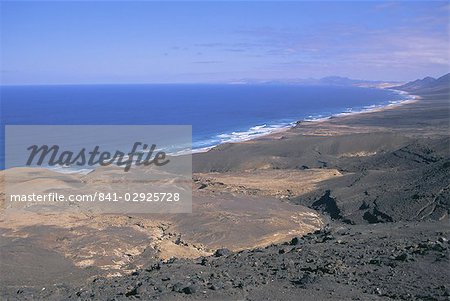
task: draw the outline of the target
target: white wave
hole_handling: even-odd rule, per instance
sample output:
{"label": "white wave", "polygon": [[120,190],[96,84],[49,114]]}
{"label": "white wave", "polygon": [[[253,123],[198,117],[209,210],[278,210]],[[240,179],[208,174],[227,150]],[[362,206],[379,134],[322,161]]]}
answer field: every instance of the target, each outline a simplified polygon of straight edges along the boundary
{"label": "white wave", "polygon": [[265,128],[268,126],[265,124],[261,125],[258,125],[250,128],[250,131],[257,131]]}
{"label": "white wave", "polygon": [[47,166],[46,169],[63,174],[77,174],[86,175],[93,171],[94,171],[94,169],[78,168],[79,169],[72,167],[53,166],[52,166]]}
{"label": "white wave", "polygon": [[192,154],[192,149],[190,148],[185,148],[187,149],[183,149],[171,152],[169,152],[166,154],[172,156],[176,156],[187,155]]}
{"label": "white wave", "polygon": [[226,133],[215,136],[220,139],[220,143],[225,143],[245,141],[260,137],[290,127],[292,123],[282,123],[284,124],[265,125],[267,124],[254,126],[250,128],[246,131],[237,131],[230,133]]}
{"label": "white wave", "polygon": [[398,94],[402,97],[402,99],[394,100],[387,103],[381,104],[376,104],[363,106],[361,109],[349,108],[345,109],[343,112],[327,115],[325,116],[320,114],[314,115],[309,115],[304,121],[314,122],[318,122],[327,120],[333,117],[339,117],[371,112],[379,110],[385,108],[394,106],[401,105],[413,102],[417,100],[418,96],[410,94],[404,91],[396,90],[391,90]]}

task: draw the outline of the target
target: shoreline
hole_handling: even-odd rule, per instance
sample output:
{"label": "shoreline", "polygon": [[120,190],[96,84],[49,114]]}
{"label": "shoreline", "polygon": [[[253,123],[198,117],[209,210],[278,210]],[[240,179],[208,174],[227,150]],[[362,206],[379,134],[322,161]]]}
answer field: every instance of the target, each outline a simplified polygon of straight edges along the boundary
{"label": "shoreline", "polygon": [[[378,88],[384,90],[388,89],[404,96],[408,96],[408,99],[395,101],[391,101],[387,104],[379,105],[372,105],[366,106],[362,109],[357,111],[344,112],[338,113],[323,117],[308,119],[307,118],[294,121],[285,126],[278,128],[266,133],[245,139],[234,141],[225,141],[212,146],[196,149],[192,149],[191,154],[196,154],[208,152],[210,150],[225,144],[230,144],[247,142],[257,140],[263,138],[269,138],[273,135],[283,133],[295,128],[299,123],[319,124],[342,117],[357,116],[362,114],[382,112],[418,102],[421,98],[420,96],[409,93],[405,91],[386,88]],[[255,126],[248,129],[250,130],[261,126]]]}

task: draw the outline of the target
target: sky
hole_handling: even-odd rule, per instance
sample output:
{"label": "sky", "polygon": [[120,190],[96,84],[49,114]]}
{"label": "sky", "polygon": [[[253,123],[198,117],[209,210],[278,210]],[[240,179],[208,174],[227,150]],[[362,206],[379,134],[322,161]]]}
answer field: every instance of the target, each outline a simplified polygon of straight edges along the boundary
{"label": "sky", "polygon": [[58,84],[139,83],[230,83],[248,81],[287,81],[303,78],[319,78],[327,76],[341,76],[359,79],[395,81],[406,81],[427,76],[437,77],[449,72],[449,24],[450,6],[448,1],[404,1],[400,2],[342,1],[315,2],[303,1],[226,1],[183,2],[163,1],[81,1],[75,2],[5,1],[0,2],[0,50],[1,84]]}

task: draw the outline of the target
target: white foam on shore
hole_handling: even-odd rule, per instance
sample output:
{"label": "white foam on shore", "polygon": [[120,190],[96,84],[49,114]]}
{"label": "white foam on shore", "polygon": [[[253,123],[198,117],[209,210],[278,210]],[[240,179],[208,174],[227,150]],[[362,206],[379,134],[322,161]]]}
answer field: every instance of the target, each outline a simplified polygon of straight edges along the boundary
{"label": "white foam on shore", "polygon": [[340,113],[334,114],[328,116],[318,115],[317,117],[313,116],[308,116],[310,117],[304,119],[304,121],[315,122],[320,122],[328,120],[337,117],[341,117],[359,114],[364,113],[368,113],[380,111],[407,104],[416,102],[420,98],[419,96],[410,94],[404,91],[396,90],[390,90],[395,92],[402,96],[409,96],[406,99],[390,101],[390,102],[386,104],[372,105],[365,106],[361,109],[357,110],[353,110],[353,108],[349,108],[345,111]]}
{"label": "white foam on shore", "polygon": [[245,141],[254,139],[272,133],[281,129],[285,128],[292,124],[282,124],[268,125],[264,124],[251,127],[248,131],[240,131],[233,132],[229,134],[221,134],[216,136],[220,139],[220,143],[228,143]]}
{"label": "white foam on shore", "polygon": [[90,169],[83,168],[81,169],[74,168],[69,166],[70,167],[54,166],[47,166],[43,168],[45,168],[49,170],[63,174],[77,174],[86,175],[95,170],[94,168]]}
{"label": "white foam on shore", "polygon": [[225,133],[217,135],[212,139],[204,142],[201,144],[210,144],[212,145],[199,148],[192,149],[191,153],[199,153],[208,151],[213,148],[221,144],[228,143],[234,143],[252,140],[258,138],[274,133],[283,131],[288,129],[295,125],[296,122],[286,122],[284,123],[278,123],[270,125],[264,124],[251,127],[246,131],[236,131],[229,133]]}
{"label": "white foam on shore", "polygon": [[[294,121],[289,123],[270,125],[269,126],[265,124],[251,127],[248,131],[237,132],[233,132],[229,134],[221,134],[216,137],[220,139],[209,140],[212,142],[217,142],[217,144],[205,147],[192,149],[192,153],[197,153],[206,152],[219,145],[225,143],[234,143],[246,141],[262,137],[271,134],[292,128],[298,122]],[[354,108],[347,108],[344,112],[327,115],[317,114],[319,115],[311,115],[299,121],[318,122],[325,121],[333,118],[379,111],[415,102],[421,97],[410,94],[404,91],[399,90],[389,89],[403,97],[408,96],[408,97],[404,99],[391,101],[386,104],[364,106],[362,109],[355,110]]]}

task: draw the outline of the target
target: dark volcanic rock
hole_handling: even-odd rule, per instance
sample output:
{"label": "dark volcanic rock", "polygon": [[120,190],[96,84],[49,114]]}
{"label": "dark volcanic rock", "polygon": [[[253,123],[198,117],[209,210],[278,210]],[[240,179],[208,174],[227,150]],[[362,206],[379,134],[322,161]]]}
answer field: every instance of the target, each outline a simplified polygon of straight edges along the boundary
{"label": "dark volcanic rock", "polygon": [[312,207],[313,208],[317,210],[325,213],[329,215],[333,219],[340,219],[341,217],[341,211],[338,207],[336,203],[336,200],[330,196],[330,190],[327,190],[323,196],[321,197],[311,205]]}
{"label": "dark volcanic rock", "polygon": [[296,237],[294,237],[289,243],[289,244],[294,246],[299,244],[302,240],[302,238]]}
{"label": "dark volcanic rock", "polygon": [[230,254],[232,252],[229,249],[225,248],[220,248],[222,249],[217,249],[214,254],[215,258],[216,257],[226,256]]}
{"label": "dark volcanic rock", "polygon": [[307,272],[303,274],[301,278],[292,281],[293,284],[298,285],[301,287],[305,288],[306,286],[311,284],[315,282],[316,281],[316,277],[313,273]]}
{"label": "dark volcanic rock", "polygon": [[[448,300],[447,280],[449,261],[449,229],[447,221],[441,222],[361,224],[353,226],[337,224],[326,229],[307,235],[294,244],[288,243],[252,250],[247,250],[236,253],[228,251],[226,256],[217,256],[206,257],[200,260],[188,260],[182,259],[153,264],[127,276],[111,278],[97,278],[78,287],[49,286],[45,289],[16,288],[3,294],[4,300],[38,300],[42,299],[59,300],[71,299],[78,300],[128,300],[134,298],[144,300],[160,299],[165,300],[200,299],[226,300],[233,299],[262,300],[279,300],[283,295],[285,300],[298,300],[298,296],[302,296],[306,300],[375,300],[379,297],[397,299]],[[206,265],[198,264],[204,260],[208,261]]]}

